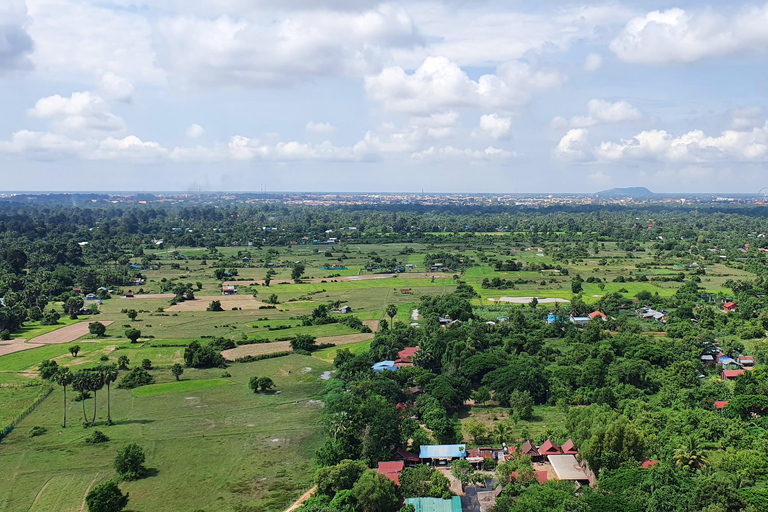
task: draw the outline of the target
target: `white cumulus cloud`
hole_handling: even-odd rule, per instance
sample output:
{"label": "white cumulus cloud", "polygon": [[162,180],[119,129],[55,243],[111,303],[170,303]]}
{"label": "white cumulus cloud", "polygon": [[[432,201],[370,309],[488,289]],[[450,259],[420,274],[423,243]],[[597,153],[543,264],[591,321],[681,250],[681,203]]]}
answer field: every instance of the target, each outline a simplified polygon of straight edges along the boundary
{"label": "white cumulus cloud", "polygon": [[112,132],[119,132],[125,129],[125,123],[121,118],[109,112],[109,105],[103,98],[88,91],[72,93],[70,97],[55,95],[43,98],[37,101],[34,108],[28,112],[33,117],[50,119],[52,131],[73,135],[90,135],[95,133]]}
{"label": "white cumulus cloud", "polygon": [[186,135],[191,138],[199,138],[205,134],[205,129],[201,125],[197,124],[191,124],[186,130]]}
{"label": "white cumulus cloud", "polygon": [[587,71],[596,71],[602,67],[603,59],[601,55],[595,53],[591,53],[587,55],[585,60],[584,69]]}
{"label": "white cumulus cloud", "polygon": [[365,77],[365,87],[369,98],[380,103],[387,110],[418,114],[426,114],[443,110],[459,108],[498,108],[502,110],[512,110],[529,102],[534,91],[554,87],[561,83],[561,77],[556,71],[534,70],[525,62],[511,62],[500,65],[495,74],[487,74],[474,81],[455,63],[444,57],[429,57],[410,75],[402,67],[390,67],[377,74]]}
{"label": "white cumulus cloud", "polygon": [[482,115],[480,119],[480,129],[495,139],[502,139],[509,138],[512,120],[510,117],[499,116],[497,113]]}
{"label": "white cumulus cloud", "polygon": [[586,128],[604,124],[613,124],[630,121],[638,121],[643,117],[640,111],[625,101],[611,102],[599,99],[593,99],[588,102],[586,116],[577,116],[567,120],[561,117],[555,118],[551,123],[555,127]]}
{"label": "white cumulus cloud", "polygon": [[746,7],[731,15],[725,15],[711,9],[689,12],[679,8],[649,12],[645,15],[631,19],[620,34],[610,44],[610,49],[621,59],[628,62],[661,65],[692,62],[704,58],[740,52],[748,52],[764,50],[768,45],[768,5]]}

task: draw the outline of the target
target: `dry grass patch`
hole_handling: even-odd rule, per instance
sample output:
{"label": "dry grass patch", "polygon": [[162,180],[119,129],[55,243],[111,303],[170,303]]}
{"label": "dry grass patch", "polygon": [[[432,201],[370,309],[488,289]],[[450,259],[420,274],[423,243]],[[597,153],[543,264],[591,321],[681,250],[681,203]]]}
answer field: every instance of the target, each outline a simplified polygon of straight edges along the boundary
{"label": "dry grass patch", "polygon": [[245,295],[220,295],[216,296],[199,296],[192,300],[187,300],[165,309],[166,312],[201,312],[206,311],[211,302],[218,300],[225,311],[233,310],[231,308],[239,308],[245,310],[257,310],[262,306],[268,306],[268,304],[257,300],[251,296]]}

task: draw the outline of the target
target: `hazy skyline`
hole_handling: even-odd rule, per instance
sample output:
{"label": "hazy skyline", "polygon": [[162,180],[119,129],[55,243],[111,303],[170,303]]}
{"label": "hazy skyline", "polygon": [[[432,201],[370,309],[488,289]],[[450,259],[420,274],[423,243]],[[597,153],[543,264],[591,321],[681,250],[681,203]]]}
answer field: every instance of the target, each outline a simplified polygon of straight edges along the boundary
{"label": "hazy skyline", "polygon": [[768,93],[768,3],[683,1],[580,3],[567,1],[530,6],[528,2],[377,2],[366,0],[151,0],[4,0],[0,5],[0,161],[3,190],[163,190],[302,191],[589,192],[620,186],[645,186],[656,192],[752,192],[768,185],[768,112],[764,106]]}

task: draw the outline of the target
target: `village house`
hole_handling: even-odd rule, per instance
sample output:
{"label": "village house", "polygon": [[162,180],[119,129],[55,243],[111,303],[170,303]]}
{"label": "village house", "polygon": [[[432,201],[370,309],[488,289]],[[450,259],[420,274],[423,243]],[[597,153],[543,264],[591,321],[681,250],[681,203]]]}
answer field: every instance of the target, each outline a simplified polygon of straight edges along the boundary
{"label": "village house", "polygon": [[546,460],[553,455],[561,455],[561,451],[560,448],[549,440],[546,440],[542,445],[538,447],[539,454]]}
{"label": "village house", "polygon": [[236,287],[232,285],[224,285],[226,286],[222,286],[222,295],[236,295],[238,292]]}
{"label": "village house", "polygon": [[744,370],[723,370],[721,373],[721,380],[725,381],[730,380],[735,380],[740,376],[744,374]]}
{"label": "village house", "polygon": [[603,313],[599,311],[594,311],[596,312],[593,312],[588,315],[590,319],[600,318],[604,321],[608,320],[607,319],[607,316]]}
{"label": "village house", "polygon": [[564,455],[577,455],[578,451],[575,449],[573,441],[571,439],[567,439],[569,440],[561,446],[561,450]]}
{"label": "village house", "polygon": [[398,356],[395,360],[395,366],[399,368],[402,367],[413,366],[412,356],[418,351],[419,347],[417,346],[415,347],[407,347],[398,353]]}
{"label": "village house", "polygon": [[728,312],[736,311],[736,310],[738,306],[734,303],[729,301],[730,302],[726,302],[723,306],[723,312],[729,313]]}
{"label": "village house", "polygon": [[422,445],[420,448],[419,459],[425,463],[435,465],[450,465],[453,460],[466,458],[467,454],[465,445],[453,444],[455,445]]}
{"label": "village house", "polygon": [[748,370],[754,369],[754,358],[751,356],[746,356],[740,355],[737,361],[740,366],[744,369],[750,369]]}
{"label": "village house", "polygon": [[385,476],[394,482],[396,486],[400,486],[399,479],[401,473],[404,468],[404,461],[391,461],[387,462],[378,462],[377,473],[386,475]]}
{"label": "village house", "polygon": [[461,498],[457,496],[454,496],[449,499],[433,498],[422,497],[416,498],[407,498],[405,501],[406,505],[412,505],[416,512],[462,512]]}

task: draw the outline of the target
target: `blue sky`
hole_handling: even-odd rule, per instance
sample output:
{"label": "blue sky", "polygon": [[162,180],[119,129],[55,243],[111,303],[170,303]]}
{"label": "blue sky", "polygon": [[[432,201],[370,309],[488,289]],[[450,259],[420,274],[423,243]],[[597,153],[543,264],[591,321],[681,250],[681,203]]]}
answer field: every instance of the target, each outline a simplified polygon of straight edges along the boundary
{"label": "blue sky", "polygon": [[753,192],[767,185],[768,4],[744,2],[554,2],[313,0],[2,0],[0,8],[0,188],[6,190],[113,190],[146,191],[223,190],[444,192],[591,192],[611,187],[646,186],[656,192]]}

